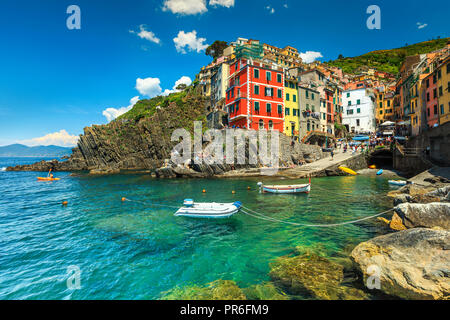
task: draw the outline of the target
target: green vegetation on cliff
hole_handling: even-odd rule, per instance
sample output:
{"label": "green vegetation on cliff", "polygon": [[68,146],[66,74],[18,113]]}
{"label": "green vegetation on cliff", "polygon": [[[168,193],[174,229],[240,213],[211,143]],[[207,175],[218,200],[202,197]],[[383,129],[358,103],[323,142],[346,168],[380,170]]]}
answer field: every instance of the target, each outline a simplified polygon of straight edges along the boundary
{"label": "green vegetation on cliff", "polygon": [[437,39],[423,42],[394,49],[373,51],[360,56],[346,58],[342,57],[336,60],[328,62],[328,65],[339,67],[345,72],[355,74],[359,73],[363,68],[374,68],[380,71],[388,72],[394,74],[398,73],[400,67],[407,56],[419,54],[428,53],[445,47],[450,38],[444,38],[442,39]]}

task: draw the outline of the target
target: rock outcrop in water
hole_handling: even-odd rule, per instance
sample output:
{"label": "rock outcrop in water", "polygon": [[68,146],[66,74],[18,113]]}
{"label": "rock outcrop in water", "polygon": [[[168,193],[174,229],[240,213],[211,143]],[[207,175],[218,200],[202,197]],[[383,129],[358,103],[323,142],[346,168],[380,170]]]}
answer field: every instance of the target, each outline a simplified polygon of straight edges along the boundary
{"label": "rock outcrop in water", "polygon": [[406,203],[398,205],[395,209],[395,212],[401,220],[403,225],[407,228],[425,227],[430,228],[438,227],[444,229],[450,229],[450,203],[431,203],[425,204]]}
{"label": "rock outcrop in water", "polygon": [[364,291],[343,285],[344,277],[344,267],[325,258],[314,254],[304,254],[298,256],[290,257],[286,256],[278,258],[271,266],[270,276],[275,283],[286,290],[289,294],[310,297],[317,299],[334,300],[359,300],[369,298]]}
{"label": "rock outcrop in water", "polygon": [[449,267],[450,255],[450,231],[421,228],[414,228],[377,237],[360,244],[352,251],[351,256],[356,265],[366,281],[368,277],[374,274],[368,270],[373,270],[374,266],[379,268],[380,284],[380,290],[387,294],[406,299],[450,299],[450,271]]}

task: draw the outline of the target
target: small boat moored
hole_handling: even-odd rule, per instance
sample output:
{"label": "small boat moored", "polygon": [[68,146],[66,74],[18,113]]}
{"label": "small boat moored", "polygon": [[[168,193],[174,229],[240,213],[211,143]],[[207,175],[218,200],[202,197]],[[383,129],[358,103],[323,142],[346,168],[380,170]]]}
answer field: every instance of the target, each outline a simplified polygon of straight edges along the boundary
{"label": "small boat moored", "polygon": [[382,170],[384,169],[380,169],[376,174],[378,175],[382,175],[384,171]]}
{"label": "small boat moored", "polygon": [[228,218],[235,214],[239,212],[242,206],[241,202],[237,201],[233,203],[197,203],[192,199],[185,199],[183,204],[185,205],[177,211],[174,215],[179,216],[195,218],[212,218],[217,219],[224,218]]}
{"label": "small boat moored", "polygon": [[260,181],[258,184],[262,193],[275,193],[282,194],[303,193],[309,193],[311,189],[311,183],[306,184],[290,185],[263,185]]}
{"label": "small boat moored", "polygon": [[408,184],[408,181],[398,180],[389,180],[388,183],[392,185],[400,186],[404,186]]}

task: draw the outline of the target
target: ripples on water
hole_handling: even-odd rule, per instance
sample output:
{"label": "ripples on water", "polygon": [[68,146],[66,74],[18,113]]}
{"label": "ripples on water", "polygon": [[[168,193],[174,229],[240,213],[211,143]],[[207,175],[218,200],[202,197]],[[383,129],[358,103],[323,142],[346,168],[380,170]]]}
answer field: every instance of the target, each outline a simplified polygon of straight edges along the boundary
{"label": "ripples on water", "polygon": [[[240,200],[248,207],[280,219],[302,223],[336,223],[366,216],[386,209],[388,204],[383,196],[389,188],[386,179],[379,177],[338,177],[314,179],[311,195],[282,195],[258,194],[256,186],[257,180],[157,180],[141,175],[126,175],[102,177],[72,176],[67,173],[55,173],[61,180],[57,182],[37,182],[36,177],[41,174],[33,172],[0,172],[0,299],[158,299],[163,292],[178,286],[197,284],[201,285],[219,279],[235,280],[242,288],[268,279],[269,263],[276,257],[290,253],[296,246],[309,247],[319,246],[329,254],[333,255],[376,234],[377,229],[372,221],[332,228],[302,228],[259,220],[240,214],[226,221],[196,220],[173,217],[174,209],[157,208],[131,202],[121,203],[121,197],[139,200],[180,205],[184,198],[193,198],[197,201],[231,202]],[[66,288],[67,266],[76,265],[81,269],[81,290],[72,291]],[[9,165],[33,162],[37,159],[5,159],[0,159],[0,168]],[[63,199],[69,202],[67,207],[60,206]],[[201,189],[206,189],[208,193],[202,194]]]}

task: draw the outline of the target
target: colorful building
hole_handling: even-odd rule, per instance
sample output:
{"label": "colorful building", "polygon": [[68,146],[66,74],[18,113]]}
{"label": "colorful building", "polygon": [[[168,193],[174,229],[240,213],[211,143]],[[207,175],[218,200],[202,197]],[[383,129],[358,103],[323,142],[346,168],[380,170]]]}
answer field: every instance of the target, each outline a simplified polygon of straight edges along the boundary
{"label": "colorful building", "polygon": [[335,129],[334,127],[335,117],[334,100],[333,102],[334,96],[334,90],[328,87],[327,86],[324,90],[325,97],[326,111],[326,124],[327,122],[326,132],[331,133],[329,134],[334,134]]}
{"label": "colorful building", "polygon": [[434,73],[430,73],[429,75],[425,77],[424,81],[425,89],[426,113],[427,125],[429,129],[439,124],[438,100],[437,97],[437,81],[436,77]]}
{"label": "colorful building", "polygon": [[300,139],[303,139],[306,135],[312,131],[321,131],[320,114],[320,92],[313,89],[306,87],[298,86],[298,91],[300,114],[299,118],[300,122]]}
{"label": "colorful building", "polygon": [[437,79],[437,84],[436,84],[438,96],[439,114],[439,124],[441,125],[450,121],[450,92],[449,94],[450,86],[450,56],[447,57],[443,62],[438,65],[435,72]]}
{"label": "colorful building", "polygon": [[362,88],[360,89],[344,91],[343,96],[344,109],[343,122],[349,132],[358,133],[371,133],[375,132],[375,108],[374,104],[375,98],[369,88]]}
{"label": "colorful building", "polygon": [[284,74],[283,69],[274,65],[270,65],[244,58],[242,58],[230,65],[230,75],[228,78],[228,85],[226,101],[226,106],[229,118],[229,125],[233,127],[244,128],[256,130],[269,129],[273,129],[283,133],[285,129],[284,122]]}
{"label": "colorful building", "polygon": [[299,138],[299,119],[300,113],[298,93],[298,80],[294,77],[286,77],[285,82],[285,98],[284,102],[285,110],[285,128],[284,132],[287,136]]}

